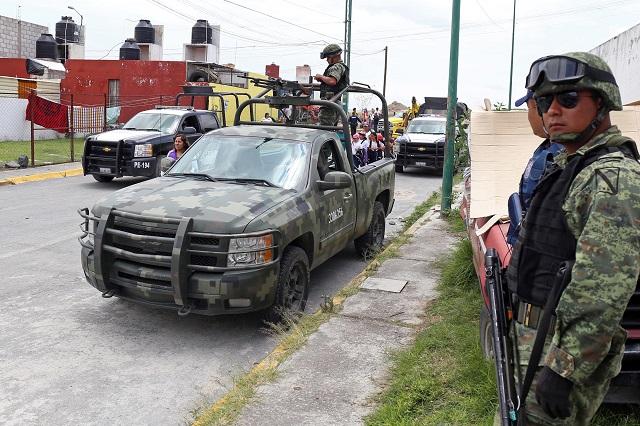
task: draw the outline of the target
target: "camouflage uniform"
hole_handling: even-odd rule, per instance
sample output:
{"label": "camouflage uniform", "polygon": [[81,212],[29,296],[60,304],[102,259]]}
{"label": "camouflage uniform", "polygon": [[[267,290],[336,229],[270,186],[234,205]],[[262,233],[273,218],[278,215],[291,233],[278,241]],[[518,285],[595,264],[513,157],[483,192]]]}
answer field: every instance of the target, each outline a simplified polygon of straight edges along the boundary
{"label": "camouflage uniform", "polygon": [[[323,75],[335,78],[337,82],[346,77],[347,71],[347,66],[341,61],[329,66],[325,71]],[[324,107],[321,107],[319,113],[319,121],[321,125],[334,126],[338,121],[338,114],[335,110]],[[331,92],[321,94],[321,99],[327,100],[334,96],[335,93]],[[338,99],[337,103],[341,103]]]}
{"label": "camouflage uniform", "polygon": [[[636,144],[623,137],[615,125],[605,131],[590,138],[574,154],[560,153],[553,161],[564,170],[569,159],[606,147],[616,147],[624,143],[634,151],[635,160],[618,151],[603,155],[580,171],[572,181],[562,206],[563,217],[569,231],[577,241],[574,266],[571,271],[571,280],[562,294],[555,310],[556,318],[554,329],[549,331],[540,363],[526,401],[528,423],[548,425],[588,425],[601,404],[608,390],[610,382],[620,371],[626,333],[620,325],[620,321],[636,286],[640,269],[640,168]],[[571,416],[564,419],[549,417],[538,403],[535,394],[539,373],[544,365],[573,384],[569,399]],[[546,79],[535,87],[535,95],[540,96],[565,91],[586,89],[598,92],[603,102],[604,112],[623,109],[618,87],[612,83],[588,77],[569,83],[552,83]],[[515,322],[519,355],[520,377],[524,378],[537,330]],[[576,59],[594,68],[611,73],[610,68],[601,58],[588,53],[574,52],[562,56]],[[575,140],[583,134],[567,133],[553,137],[553,142],[567,142]]]}
{"label": "camouflage uniform", "polygon": [[[553,337],[548,336],[541,364],[548,366],[557,373],[573,382],[571,417],[564,419],[550,419],[538,405],[533,391],[538,383],[535,378],[527,400],[527,411],[530,421],[538,424],[553,425],[588,424],[603,400],[611,379],[619,373],[626,333],[619,323],[635,288],[640,266],[640,164],[620,153],[612,153],[603,156],[578,174],[572,184],[563,206],[564,215],[570,230],[578,241],[575,264],[572,270],[572,280],[563,293],[556,311],[557,319]],[[516,322],[516,327],[522,377],[524,377],[536,331]],[[605,132],[596,136],[572,155],[580,155],[602,146],[615,146],[620,133],[615,125]],[[568,157],[566,153],[560,153],[554,161],[564,167]]]}

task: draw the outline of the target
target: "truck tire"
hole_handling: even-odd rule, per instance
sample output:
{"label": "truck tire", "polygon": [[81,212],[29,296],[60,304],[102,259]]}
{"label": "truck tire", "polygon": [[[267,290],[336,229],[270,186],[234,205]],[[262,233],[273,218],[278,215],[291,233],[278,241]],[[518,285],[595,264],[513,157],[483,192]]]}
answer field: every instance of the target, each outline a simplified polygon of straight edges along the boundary
{"label": "truck tire", "polygon": [[480,316],[480,342],[483,355],[485,359],[489,360],[493,359],[493,345],[492,328],[490,315],[487,307],[483,305],[481,309]]}
{"label": "truck tire", "polygon": [[395,169],[396,173],[403,173],[404,171],[404,166],[400,164],[395,164]]}
{"label": "truck tire", "polygon": [[359,255],[368,258],[382,250],[385,233],[385,213],[384,208],[381,202],[375,201],[373,208],[372,218],[366,233],[354,240],[355,248]]}
{"label": "truck tire", "polygon": [[310,279],[309,262],[307,254],[302,248],[295,246],[289,246],[285,250],[280,262],[280,267],[278,278],[274,303],[271,307],[267,309],[264,316],[264,321],[272,323],[279,323],[291,316],[300,315],[304,310],[308,296]]}
{"label": "truck tire", "polygon": [[98,175],[94,174],[92,176],[95,180],[99,182],[106,183],[110,182],[115,178],[112,176]]}

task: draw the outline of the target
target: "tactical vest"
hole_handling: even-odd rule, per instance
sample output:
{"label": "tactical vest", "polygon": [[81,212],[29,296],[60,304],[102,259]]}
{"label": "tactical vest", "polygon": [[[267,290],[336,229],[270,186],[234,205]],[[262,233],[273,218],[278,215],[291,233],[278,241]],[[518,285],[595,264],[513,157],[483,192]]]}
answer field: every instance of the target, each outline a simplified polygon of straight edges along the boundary
{"label": "tactical vest", "polygon": [[[349,68],[342,62],[343,66],[345,67],[345,71],[340,79],[335,86],[331,86],[325,83],[321,83],[320,88],[320,98],[327,100],[331,98],[336,94],[346,88],[349,84]],[[328,76],[329,69],[336,64],[328,65],[323,74],[324,76]]]}
{"label": "tactical vest", "polygon": [[[555,164],[542,179],[534,192],[530,207],[525,217],[507,269],[507,278],[510,291],[516,294],[520,301],[539,306],[544,306],[560,265],[563,261],[574,260],[577,241],[569,229],[562,206],[573,181],[579,172],[606,154],[614,152],[621,152],[628,157],[635,158],[633,150],[625,146],[610,147],[606,146],[572,158],[563,170]],[[627,141],[631,140],[623,137]]]}

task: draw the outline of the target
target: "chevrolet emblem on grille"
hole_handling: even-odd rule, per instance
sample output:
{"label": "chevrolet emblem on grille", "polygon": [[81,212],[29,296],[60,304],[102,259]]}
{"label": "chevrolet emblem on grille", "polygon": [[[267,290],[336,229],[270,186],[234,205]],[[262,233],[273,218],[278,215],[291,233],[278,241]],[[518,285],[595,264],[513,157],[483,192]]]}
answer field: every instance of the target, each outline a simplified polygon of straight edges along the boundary
{"label": "chevrolet emblem on grille", "polygon": [[424,147],[419,147],[418,150],[421,151],[426,151],[426,148]]}
{"label": "chevrolet emblem on grille", "polygon": [[111,151],[112,149],[109,147],[105,147],[102,149],[104,150],[102,151],[107,153]]}

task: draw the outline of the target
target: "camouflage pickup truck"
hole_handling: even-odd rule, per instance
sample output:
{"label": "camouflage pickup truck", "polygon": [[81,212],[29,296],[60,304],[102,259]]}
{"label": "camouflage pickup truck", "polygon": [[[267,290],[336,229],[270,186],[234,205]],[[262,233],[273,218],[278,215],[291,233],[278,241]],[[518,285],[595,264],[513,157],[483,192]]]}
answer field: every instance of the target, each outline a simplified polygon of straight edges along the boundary
{"label": "camouflage pickup truck", "polygon": [[179,314],[195,313],[209,315],[240,313],[266,309],[268,317],[276,319],[282,310],[300,311],[304,309],[309,289],[310,271],[341,251],[353,240],[361,255],[382,247],[385,230],[385,218],[393,208],[395,178],[393,158],[384,158],[359,169],[353,167],[351,156],[335,131],[291,125],[241,124],[236,126],[215,130],[203,136],[161,177],[114,192],[80,213],[85,219],[81,253],[82,265],[87,281],[106,297],[114,296],[159,307],[178,309]]}

